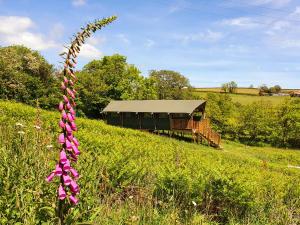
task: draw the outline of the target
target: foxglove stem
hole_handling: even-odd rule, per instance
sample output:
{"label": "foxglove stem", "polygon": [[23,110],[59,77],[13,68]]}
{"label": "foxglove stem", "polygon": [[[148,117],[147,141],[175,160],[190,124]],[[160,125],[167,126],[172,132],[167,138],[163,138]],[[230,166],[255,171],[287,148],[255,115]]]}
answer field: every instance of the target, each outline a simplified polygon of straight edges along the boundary
{"label": "foxglove stem", "polygon": [[[97,20],[93,23],[88,24],[82,31],[77,34],[68,49],[68,51],[60,55],[65,56],[64,68],[63,73],[63,78],[61,83],[62,97],[62,101],[58,104],[58,109],[61,113],[61,118],[59,122],[59,126],[62,130],[58,137],[58,143],[61,145],[58,163],[56,164],[55,169],[46,179],[47,183],[53,180],[55,176],[59,176],[60,183],[58,190],[58,196],[59,202],[57,211],[61,224],[64,224],[65,213],[66,209],[65,204],[69,202],[74,205],[78,204],[78,200],[76,196],[79,192],[79,187],[76,181],[79,177],[78,173],[72,166],[73,162],[77,162],[77,157],[80,153],[78,148],[79,144],[78,140],[74,136],[74,132],[78,130],[75,122],[76,114],[75,110],[76,104],[75,99],[78,92],[73,88],[77,80],[75,73],[75,66],[77,62],[75,59],[80,51],[80,47],[85,43],[85,39],[97,30],[102,28],[116,19],[116,17],[114,16],[101,20]],[[66,198],[70,201],[65,201]]]}

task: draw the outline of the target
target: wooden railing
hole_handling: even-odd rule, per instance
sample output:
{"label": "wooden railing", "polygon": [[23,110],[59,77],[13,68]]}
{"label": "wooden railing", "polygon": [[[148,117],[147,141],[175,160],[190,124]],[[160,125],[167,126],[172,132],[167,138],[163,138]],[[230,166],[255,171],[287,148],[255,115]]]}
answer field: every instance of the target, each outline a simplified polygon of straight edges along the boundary
{"label": "wooden railing", "polygon": [[193,134],[200,135],[206,139],[213,145],[220,146],[221,139],[221,135],[213,130],[210,125],[210,123],[209,119],[203,119],[199,121],[195,121],[192,119],[171,119],[171,130],[192,130]]}

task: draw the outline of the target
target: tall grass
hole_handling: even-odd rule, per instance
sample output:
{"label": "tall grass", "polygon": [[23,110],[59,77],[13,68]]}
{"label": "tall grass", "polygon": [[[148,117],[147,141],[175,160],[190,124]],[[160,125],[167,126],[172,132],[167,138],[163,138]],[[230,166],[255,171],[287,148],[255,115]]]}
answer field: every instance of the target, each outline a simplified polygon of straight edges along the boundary
{"label": "tall grass", "polygon": [[[70,210],[66,217],[66,224],[202,224],[300,224],[300,171],[294,168],[288,168],[287,164],[300,165],[300,152],[261,148],[252,148],[232,143],[224,144],[224,150],[220,151],[206,147],[140,132],[109,126],[100,121],[82,119],[78,118],[79,135],[82,145],[82,155],[76,168],[83,173],[79,183],[82,188],[79,206]],[[34,128],[37,110],[21,104],[0,101],[0,224],[59,224],[55,212],[55,182],[49,185],[44,181],[47,171],[54,166],[59,153],[53,150],[56,145],[58,113],[42,111],[40,117],[42,124],[41,129]]]}

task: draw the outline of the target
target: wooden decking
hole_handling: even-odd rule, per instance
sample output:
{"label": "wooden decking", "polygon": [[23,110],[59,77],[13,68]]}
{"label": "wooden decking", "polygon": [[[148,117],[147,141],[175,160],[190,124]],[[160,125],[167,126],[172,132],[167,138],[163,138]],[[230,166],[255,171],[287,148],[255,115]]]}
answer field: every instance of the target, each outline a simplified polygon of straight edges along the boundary
{"label": "wooden decking", "polygon": [[211,146],[218,147],[219,149],[221,142],[221,135],[213,130],[210,125],[210,123],[209,119],[202,119],[199,121],[195,121],[192,119],[186,120],[188,119],[172,119],[171,122],[171,130],[178,130],[191,131],[191,132],[193,136],[194,140],[197,139],[202,138],[206,139]]}

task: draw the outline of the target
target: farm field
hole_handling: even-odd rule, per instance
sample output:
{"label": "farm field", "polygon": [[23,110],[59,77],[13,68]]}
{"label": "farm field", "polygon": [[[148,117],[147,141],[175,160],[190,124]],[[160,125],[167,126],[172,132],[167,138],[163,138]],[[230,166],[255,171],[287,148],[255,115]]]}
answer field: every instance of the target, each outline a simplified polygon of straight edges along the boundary
{"label": "farm field", "polygon": [[[239,87],[238,89],[237,87],[236,94],[254,95],[258,95],[259,94],[259,90],[256,88],[245,88]],[[219,87],[214,87],[210,88],[194,88],[195,92],[208,92],[221,93],[223,92],[221,88]],[[283,94],[284,93],[288,93],[292,91],[299,91],[299,89],[282,89]]]}
{"label": "farm field", "polygon": [[[237,88],[236,93],[239,94],[256,95],[260,94],[259,93],[259,90],[256,88]],[[219,87],[213,87],[211,88],[195,88],[194,90],[197,92],[210,92],[219,93],[223,92],[221,88]]]}
{"label": "farm field", "polygon": [[[228,94],[226,95],[230,95],[230,96],[234,102],[237,102],[244,105],[250,104],[257,101],[270,101],[272,104],[277,105],[275,104],[280,104],[286,99],[291,97],[287,96],[262,96],[256,95],[238,94]],[[205,99],[208,93],[217,93],[219,92],[206,91],[208,92],[202,91],[197,91],[199,90],[193,92],[193,94],[197,97]],[[224,94],[223,92],[222,94]]]}
{"label": "farm field", "polygon": [[[109,126],[101,121],[79,118],[77,123],[79,130],[77,136],[81,144],[80,149],[82,153],[77,168],[81,175],[79,182],[81,189],[79,206],[66,215],[66,224],[108,224],[242,224],[300,224],[300,170],[296,167],[300,165],[300,151],[267,147],[251,147],[231,142],[224,142],[222,150],[137,131]],[[55,213],[55,206],[57,179],[49,185],[45,183],[45,177],[50,173],[58,156],[56,140],[59,131],[58,124],[59,114],[55,112],[41,111],[23,104],[0,101],[0,224],[57,224]]]}

